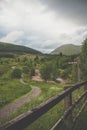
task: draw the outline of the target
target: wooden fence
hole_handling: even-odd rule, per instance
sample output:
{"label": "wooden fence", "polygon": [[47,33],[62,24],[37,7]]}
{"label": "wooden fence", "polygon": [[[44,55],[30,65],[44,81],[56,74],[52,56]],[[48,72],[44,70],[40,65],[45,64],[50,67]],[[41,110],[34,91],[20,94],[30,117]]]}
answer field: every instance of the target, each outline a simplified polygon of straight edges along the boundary
{"label": "wooden fence", "polygon": [[[64,114],[61,119],[59,119],[57,123],[53,126],[54,127],[50,129],[53,130],[61,130],[57,128],[59,127],[59,126],[65,119],[73,124],[72,122],[75,122],[79,114],[86,104],[87,102],[87,81],[80,83],[76,85],[68,87],[65,87],[65,90],[57,96],[51,98],[37,107],[33,109],[30,111],[29,111],[14,119],[8,123],[1,127],[0,126],[0,130],[23,130],[35,121],[44,114],[52,108],[59,103],[64,99],[64,106],[66,110]],[[80,97],[73,103],[72,102],[72,93],[76,92],[74,91],[81,88],[84,88],[84,91]],[[80,111],[73,120],[72,116],[72,112],[77,105],[79,104],[82,99],[84,100],[84,104],[82,106]]]}

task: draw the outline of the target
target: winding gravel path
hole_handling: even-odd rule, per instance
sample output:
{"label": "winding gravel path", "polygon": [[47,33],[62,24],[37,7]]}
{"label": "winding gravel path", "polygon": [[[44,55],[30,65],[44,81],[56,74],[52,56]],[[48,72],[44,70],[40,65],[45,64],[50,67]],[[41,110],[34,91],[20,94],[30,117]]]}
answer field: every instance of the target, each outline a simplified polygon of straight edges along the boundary
{"label": "winding gravel path", "polygon": [[[12,113],[22,106],[26,103],[32,100],[32,98],[33,98],[37,97],[40,93],[41,92],[40,88],[39,88],[36,86],[31,86],[32,90],[33,91],[28,93],[30,94],[25,94],[27,95],[23,96],[20,98],[14,101],[14,102],[7,105],[2,109],[0,111],[0,121],[2,121],[10,116],[11,114]],[[24,82],[23,79],[20,79],[20,81],[22,84],[26,84],[26,85],[28,84]]]}

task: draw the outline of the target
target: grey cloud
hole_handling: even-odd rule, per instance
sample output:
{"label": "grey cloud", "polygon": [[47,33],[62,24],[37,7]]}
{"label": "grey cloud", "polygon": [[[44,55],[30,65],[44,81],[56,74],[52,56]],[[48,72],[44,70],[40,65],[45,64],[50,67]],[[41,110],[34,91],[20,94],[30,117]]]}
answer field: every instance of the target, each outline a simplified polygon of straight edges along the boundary
{"label": "grey cloud", "polygon": [[[6,36],[11,32],[18,31],[22,31],[25,33],[20,37],[18,37],[14,39],[12,38],[13,41],[12,42],[16,44],[27,46],[41,51],[45,53],[48,52],[49,52],[61,45],[68,43],[73,43],[80,44],[87,36],[87,27],[85,26],[82,30],[82,27],[81,26],[83,25],[87,25],[87,15],[86,11],[87,1],[83,0],[0,0],[0,5],[1,9],[0,14],[0,39],[1,39]],[[11,40],[11,37],[14,35],[10,35],[10,37],[6,37]],[[55,19],[54,14],[55,11],[56,17],[57,19]],[[77,25],[72,25],[72,23],[73,23],[77,23]],[[60,20],[60,22],[58,24],[58,17]],[[78,28],[78,24],[81,25]],[[62,23],[62,19],[63,17],[63,21]],[[70,23],[68,26],[68,22]],[[70,19],[72,22],[71,24]],[[72,32],[75,31],[74,33]]]}
{"label": "grey cloud", "polygon": [[41,0],[41,2],[47,6],[47,8],[52,10],[56,12],[56,14],[60,14],[61,15],[67,19],[68,19],[76,23],[77,24],[83,25],[87,25],[87,0]]}

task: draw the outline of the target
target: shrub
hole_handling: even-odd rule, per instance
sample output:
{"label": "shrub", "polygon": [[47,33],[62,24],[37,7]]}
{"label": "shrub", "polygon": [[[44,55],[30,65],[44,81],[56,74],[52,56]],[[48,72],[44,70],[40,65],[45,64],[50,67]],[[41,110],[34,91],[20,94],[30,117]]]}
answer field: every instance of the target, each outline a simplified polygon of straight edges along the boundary
{"label": "shrub", "polygon": [[11,77],[14,78],[21,78],[22,71],[18,68],[15,68],[12,72]]}

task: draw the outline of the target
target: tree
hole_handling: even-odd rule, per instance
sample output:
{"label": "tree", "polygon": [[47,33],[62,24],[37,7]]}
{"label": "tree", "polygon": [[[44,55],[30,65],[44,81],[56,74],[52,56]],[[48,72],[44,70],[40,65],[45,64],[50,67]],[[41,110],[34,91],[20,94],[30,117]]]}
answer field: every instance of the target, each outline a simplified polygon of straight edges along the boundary
{"label": "tree", "polygon": [[30,70],[28,66],[24,66],[23,69],[23,73],[28,74]]}
{"label": "tree", "polygon": [[36,54],[36,57],[34,59],[35,63],[39,63],[39,58]]}
{"label": "tree", "polygon": [[52,65],[51,63],[51,73],[50,71],[51,75],[51,79],[53,80],[57,80],[56,79],[58,76],[58,68],[56,62],[54,61]]}
{"label": "tree", "polygon": [[56,62],[49,62],[45,63],[43,66],[42,64],[41,71],[40,72],[42,77],[45,81],[50,80],[55,80],[56,79],[58,75],[58,70],[57,72],[58,69],[55,63]]}
{"label": "tree", "polygon": [[50,80],[51,74],[50,75],[51,72],[51,65],[50,67],[49,63],[45,63],[47,64],[43,64],[40,71],[42,79],[43,78],[46,82],[49,78]]}
{"label": "tree", "polygon": [[12,72],[11,77],[14,78],[21,78],[22,71],[18,68],[15,68]]}
{"label": "tree", "polygon": [[35,75],[35,70],[33,66],[30,70],[29,74],[30,78]]}
{"label": "tree", "polygon": [[81,57],[80,61],[81,59],[81,65],[82,75],[83,79],[87,79],[87,38],[83,43],[82,48]]}

